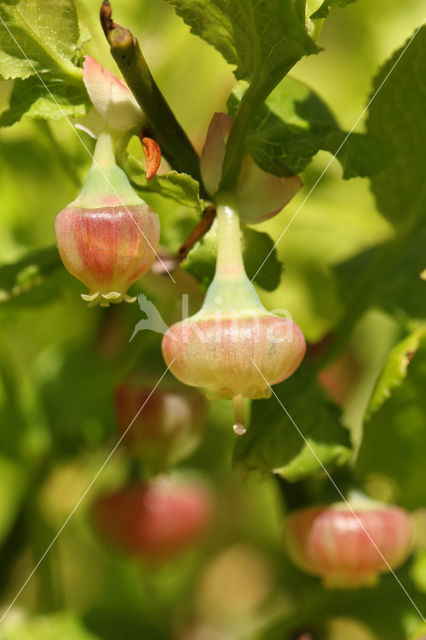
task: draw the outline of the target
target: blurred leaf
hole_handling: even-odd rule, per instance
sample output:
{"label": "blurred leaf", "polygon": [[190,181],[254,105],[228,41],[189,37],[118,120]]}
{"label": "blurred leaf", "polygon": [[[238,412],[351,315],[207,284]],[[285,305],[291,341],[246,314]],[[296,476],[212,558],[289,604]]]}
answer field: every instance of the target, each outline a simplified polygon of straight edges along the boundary
{"label": "blurred leaf", "polygon": [[423,547],[423,541],[424,529],[421,522],[416,521],[416,516],[420,515],[415,513],[413,516],[414,526],[416,527],[417,535],[417,541],[415,553],[410,568],[410,575],[418,590],[425,594],[426,591],[426,551]]}
{"label": "blurred leaf", "polygon": [[[127,640],[169,640],[173,633],[171,629],[173,623],[168,615],[164,615],[164,611],[172,611],[175,604],[182,598],[190,597],[185,583],[186,571],[179,563],[168,563],[167,568],[163,573],[160,568],[144,567],[138,562],[120,561],[110,555],[103,574],[96,603],[84,612],[84,621],[87,627],[92,630],[104,640],[116,640],[120,638]],[[155,597],[147,597],[147,585],[154,590]]]}
{"label": "blurred leaf", "polygon": [[244,473],[257,469],[264,475],[273,472],[292,482],[302,479],[332,464],[342,464],[348,461],[351,455],[349,436],[340,421],[340,411],[329,399],[317,382],[315,375],[308,363],[304,362],[289,379],[273,387],[273,396],[268,400],[253,400],[250,425],[245,435],[238,439],[234,449],[233,462],[236,469]]}
{"label": "blurred leaf", "polygon": [[[265,290],[272,291],[277,287],[281,279],[282,265],[278,259],[272,238],[266,233],[257,231],[243,225],[242,234],[242,246],[244,262],[247,274],[250,279],[256,274],[254,281]],[[208,233],[203,236],[199,242],[192,248],[182,266],[198,279],[200,284],[206,288],[212,280],[215,272],[217,249],[217,227],[215,222]],[[256,275],[257,270],[272,248],[273,251],[262,269]]]}
{"label": "blurred leaf", "polygon": [[423,625],[422,624],[414,635],[410,636],[410,640],[425,640],[426,636],[426,624]]}
{"label": "blurred leaf", "polygon": [[318,49],[307,33],[305,21],[305,0],[296,0],[292,2],[284,2],[280,0],[168,0],[175,8],[178,15],[191,27],[191,31],[205,40],[219,51],[229,63],[236,66],[235,74],[238,79],[250,80],[257,91],[266,95],[284,76],[295,63],[305,55],[316,53]]}
{"label": "blurred leaf", "polygon": [[170,171],[164,174],[157,175],[147,182],[145,171],[141,163],[134,157],[129,154],[123,164],[123,168],[126,172],[134,187],[141,193],[142,197],[146,193],[152,193],[157,194],[178,204],[192,209],[199,214],[203,211],[203,204],[200,199],[198,182],[187,174]]}
{"label": "blurred leaf", "polygon": [[82,81],[82,70],[75,64],[81,61],[81,45],[77,14],[72,0],[8,0],[0,4],[0,17],[3,23],[0,32],[0,76],[4,79],[16,78],[9,110],[5,112],[0,120],[0,126],[7,126],[19,120],[25,112],[32,117],[49,118],[59,118],[60,110],[54,101],[58,101],[64,115],[82,116],[85,112],[89,100]]}
{"label": "blurred leaf", "polygon": [[[292,175],[300,172],[305,168],[320,149],[335,153],[347,134],[341,130],[331,111],[318,95],[303,83],[287,76],[274,90],[253,118],[247,139],[247,151],[264,171],[280,176]],[[347,179],[352,177],[373,175],[385,166],[389,159],[387,147],[370,136],[352,133],[349,137],[337,156],[344,170],[343,177]],[[228,101],[228,109],[231,116],[236,114],[243,96],[247,89],[247,83],[241,81],[234,88]]]}
{"label": "blurred leaf", "polygon": [[[255,275],[254,280],[259,286],[268,291],[272,291],[276,289],[280,283],[283,267],[278,257],[273,240],[268,233],[260,232],[249,227],[243,226],[243,254],[244,262],[247,274],[251,280]],[[258,272],[259,267],[261,266],[267,256],[269,256],[267,261],[263,264],[262,269]]]}
{"label": "blurred leaf", "polygon": [[366,177],[375,175],[388,165],[391,160],[393,155],[389,148],[375,138],[367,134],[353,133],[345,140],[347,133],[343,131],[330,132],[332,133],[324,140],[322,148],[333,154],[337,153],[337,157],[343,169],[343,179],[349,179],[355,177]]}
{"label": "blurred leaf", "polygon": [[25,494],[26,482],[26,475],[24,470],[15,462],[0,454],[0,541],[5,538],[14,522]]}
{"label": "blurred leaf", "polygon": [[419,348],[421,341],[426,338],[426,328],[417,331],[411,334],[394,348],[388,359],[380,377],[377,382],[373,393],[370,399],[365,416],[367,420],[391,397],[392,393],[397,387],[401,386],[407,376],[407,372],[410,361]]}
{"label": "blurred leaf", "polygon": [[51,427],[51,436],[56,456],[68,456],[100,446],[108,436],[116,433],[116,420],[113,405],[114,388],[117,383],[117,368],[106,364],[95,351],[91,345],[82,343],[78,348],[73,347],[64,353],[63,361],[54,378],[48,379],[40,389],[44,412]]}
{"label": "blurred leaf", "polygon": [[343,7],[356,1],[357,0],[324,0],[323,5],[322,3],[321,7],[310,17],[315,19],[322,18],[326,18],[332,8],[337,7]]}
{"label": "blurred leaf", "polygon": [[[111,605],[107,608],[102,608],[91,610],[85,614],[85,621],[89,627],[94,629],[97,634],[96,638],[101,638],[103,640],[116,640],[119,638],[124,638],[130,640],[170,640],[170,633],[164,629],[158,629],[148,618],[146,611],[135,612],[135,610],[131,611],[120,601],[121,609],[116,606],[113,609]],[[112,587],[111,595],[115,595],[120,591],[122,585],[117,589],[117,582]],[[162,618],[164,625],[168,617],[163,615]],[[176,594],[176,599],[183,596]],[[145,594],[141,594],[141,601]]]}
{"label": "blurred leaf", "polygon": [[60,295],[68,276],[61,262],[56,246],[33,251],[24,258],[13,264],[0,266],[0,308],[14,306],[30,306],[44,304]]}
{"label": "blurred leaf", "polygon": [[189,252],[184,262],[182,262],[182,267],[191,273],[204,288],[208,287],[214,277],[217,251],[217,225],[215,221],[210,229],[194,246]]}
{"label": "blurred leaf", "polygon": [[370,107],[367,125],[368,133],[384,143],[392,146],[395,153],[392,163],[372,179],[372,190],[376,198],[378,208],[385,217],[396,226],[402,226],[419,194],[423,193],[422,207],[416,210],[417,221],[411,221],[412,226],[424,226],[426,222],[426,200],[424,188],[426,136],[426,114],[425,110],[426,78],[424,71],[424,62],[426,55],[426,27],[423,26],[406,49],[402,46],[381,69],[374,82],[374,90],[378,92]]}
{"label": "blurred leaf", "polygon": [[[426,244],[426,232],[420,232],[416,237],[411,238],[398,254],[390,270],[374,292],[371,304],[376,305],[393,314],[402,311],[413,318],[426,318],[426,281],[421,275],[426,266],[425,248]],[[342,300],[347,301],[359,276],[372,261],[379,251],[381,251],[381,247],[375,247],[355,256],[346,262],[339,264],[334,268]]]}
{"label": "blurred leaf", "polygon": [[86,114],[88,102],[84,87],[67,83],[59,84],[54,78],[45,80],[45,87],[37,76],[15,81],[11,97],[9,109],[0,116],[0,127],[9,126],[20,120],[23,116],[31,118],[52,119],[57,119],[67,116],[78,118]]}
{"label": "blurred leaf", "polygon": [[[421,619],[413,604],[424,610],[426,599],[414,591],[414,585],[410,582],[406,571],[398,570],[398,582],[393,575],[383,576],[377,586],[365,589],[351,590],[326,590],[312,589],[307,598],[299,600],[293,596],[293,600],[296,611],[294,615],[282,615],[264,628],[250,635],[250,640],[294,640],[294,629],[299,627],[302,620],[302,627],[317,629],[319,625],[328,625],[333,619],[353,620],[365,625],[372,635],[366,635],[359,630],[352,638],[367,640],[401,640],[417,626]],[[333,639],[346,640],[347,636],[333,634]],[[401,590],[401,583],[407,591],[408,596]],[[329,634],[320,637],[329,638]]]}
{"label": "blurred leaf", "polygon": [[424,506],[426,499],[426,486],[424,482],[424,470],[426,463],[426,338],[426,328],[422,327],[407,337],[393,348],[375,387],[366,410],[363,437],[356,465],[357,474],[362,477],[372,472],[383,474],[396,482],[401,491],[401,503],[408,508]]}
{"label": "blurred leaf", "polygon": [[55,614],[37,617],[25,622],[21,623],[14,621],[9,624],[5,622],[2,634],[2,640],[97,640],[99,637],[89,633],[75,617],[69,613],[59,613]]}

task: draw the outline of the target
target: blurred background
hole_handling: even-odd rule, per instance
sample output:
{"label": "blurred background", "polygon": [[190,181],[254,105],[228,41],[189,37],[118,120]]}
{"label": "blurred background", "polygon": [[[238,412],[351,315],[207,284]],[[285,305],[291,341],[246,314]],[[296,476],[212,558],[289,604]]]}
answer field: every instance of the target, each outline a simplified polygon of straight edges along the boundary
{"label": "blurred background", "polygon": [[[128,454],[121,447],[109,461],[9,613],[5,623],[5,638],[63,638],[229,640],[252,637],[271,617],[292,611],[292,589],[303,578],[286,560],[281,539],[282,501],[274,482],[241,477],[231,471],[233,435],[230,403],[221,401],[209,405],[207,430],[199,448],[172,473],[191,476],[210,488],[213,504],[212,519],[200,543],[169,561],[154,565],[115,550],[102,538],[93,523],[92,505],[103,492],[121,488],[131,471]],[[128,341],[141,312],[136,308],[89,309],[79,300],[81,285],[63,272],[54,275],[46,299],[33,306],[0,306],[0,607],[6,609],[120,437],[113,397],[116,386],[134,370],[158,380],[163,371],[158,336],[141,333],[130,345]],[[329,331],[341,311],[331,266],[391,236],[390,226],[377,212],[366,179],[341,180],[341,167],[334,161],[277,246],[285,268],[280,286],[273,292],[258,291],[267,308],[288,308],[310,342],[317,342]],[[0,263],[13,263],[30,251],[55,244],[53,218],[77,195],[91,160],[67,121],[43,122],[25,120],[0,132]],[[408,38],[424,18],[420,0],[360,0],[342,10],[334,10],[318,39],[324,51],[299,62],[291,75],[311,85],[332,108],[342,128],[350,130],[366,106],[376,70]],[[201,149],[208,124],[215,111],[224,111],[233,80],[231,69],[213,49],[193,35],[163,0],[123,0],[113,3],[115,21],[128,26],[137,36],[156,80],[197,148]],[[371,310],[357,327],[353,341],[363,345],[349,365],[352,372],[337,393],[356,441],[357,420],[396,330],[389,317]],[[118,74],[98,22],[99,1],[77,0],[78,14],[92,36],[85,49],[108,69]],[[322,151],[302,177],[305,187],[280,216],[261,226],[277,239],[331,157]],[[136,286],[158,305],[168,323],[180,314],[172,289],[162,276],[149,275]],[[325,632],[330,640],[370,640],[376,636],[358,624],[338,619]],[[21,624],[29,615],[55,609],[67,612],[57,618],[59,632],[40,623],[33,635],[25,636]],[[6,108],[11,88],[9,81],[0,83],[0,111]],[[187,230],[167,243],[177,249]],[[193,287],[182,275],[182,292]],[[426,590],[426,568],[418,580]],[[303,628],[295,638],[312,638]],[[93,142],[83,134],[85,143],[93,149]],[[355,130],[364,131],[363,117]],[[195,308],[201,298],[193,295]]]}

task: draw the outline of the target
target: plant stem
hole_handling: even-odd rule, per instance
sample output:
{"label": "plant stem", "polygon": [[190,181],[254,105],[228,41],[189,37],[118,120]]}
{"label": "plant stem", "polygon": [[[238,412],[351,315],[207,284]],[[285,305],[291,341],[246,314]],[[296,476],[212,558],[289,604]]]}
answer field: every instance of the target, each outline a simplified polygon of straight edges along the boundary
{"label": "plant stem", "polygon": [[269,93],[269,89],[263,88],[259,90],[255,88],[257,83],[254,77],[242,99],[227,144],[223,166],[221,183],[220,188],[224,190],[233,190],[237,182],[245,150],[245,143],[248,131],[253,115],[261,103],[265,100]]}
{"label": "plant stem", "polygon": [[171,166],[178,171],[187,173],[199,182],[202,198],[209,198],[203,186],[200,171],[199,158],[191,143],[157,85],[146,62],[137,40],[128,29],[114,23],[111,18],[111,9],[108,2],[104,2],[101,9],[101,19],[103,28],[111,49],[111,53],[138,103],[145,113],[154,137]]}

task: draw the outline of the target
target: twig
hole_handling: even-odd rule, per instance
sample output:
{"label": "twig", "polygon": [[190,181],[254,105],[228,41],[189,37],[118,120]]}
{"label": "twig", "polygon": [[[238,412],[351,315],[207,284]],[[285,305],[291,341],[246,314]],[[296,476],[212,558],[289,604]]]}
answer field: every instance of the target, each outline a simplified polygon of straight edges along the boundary
{"label": "twig", "polygon": [[108,0],[104,0],[100,12],[101,24],[111,49],[111,53],[114,58],[135,98],[145,114],[155,139],[160,146],[163,154],[173,168],[180,172],[187,173],[199,182],[201,197],[209,198],[202,183],[198,156],[186,134],[172,111],[157,85],[150,71],[137,40],[130,31],[112,20],[112,9]]}

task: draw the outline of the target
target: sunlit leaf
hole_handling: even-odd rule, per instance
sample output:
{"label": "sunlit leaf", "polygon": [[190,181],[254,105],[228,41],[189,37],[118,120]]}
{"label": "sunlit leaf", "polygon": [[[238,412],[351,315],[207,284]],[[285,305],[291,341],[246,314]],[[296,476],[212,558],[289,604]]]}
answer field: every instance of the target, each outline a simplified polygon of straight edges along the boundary
{"label": "sunlit leaf", "polygon": [[[376,198],[378,208],[383,215],[396,226],[400,227],[408,223],[412,226],[424,226],[426,222],[426,196],[424,174],[424,157],[426,145],[426,113],[425,109],[426,77],[424,70],[424,62],[426,54],[426,28],[424,25],[416,34],[413,39],[409,41],[386,62],[375,79],[373,88],[377,93],[370,107],[367,125],[368,133],[387,145],[392,146],[394,157],[392,162],[372,179],[372,190]],[[416,220],[407,221],[407,216],[415,216]]]}
{"label": "sunlit leaf", "polygon": [[[305,84],[288,76],[276,87],[256,114],[251,124],[246,143],[247,151],[264,171],[280,176],[294,175],[304,170],[316,153],[321,149],[337,155],[338,159],[342,166],[344,178],[373,175],[383,168],[391,158],[388,146],[365,134],[353,133],[348,137],[346,132],[341,130],[331,110],[321,98]],[[246,83],[240,81],[234,88],[228,101],[228,108],[231,115],[235,115],[247,87]]]}
{"label": "sunlit leaf", "polygon": [[339,409],[333,404],[319,385],[309,366],[305,361],[289,379],[273,387],[274,392],[269,400],[253,400],[250,423],[246,434],[237,441],[234,451],[233,462],[236,469],[244,474],[255,469],[263,475],[275,473],[290,481],[298,481],[326,467],[347,462],[351,454],[348,431],[341,425]]}
{"label": "sunlit leaf", "polygon": [[424,470],[426,463],[426,379],[426,328],[421,328],[396,345],[390,354],[376,385],[367,408],[363,428],[363,437],[356,466],[359,476],[363,478],[372,473],[379,473],[397,485],[400,491],[400,501],[408,508],[424,506],[426,499],[426,487],[424,481]]}

